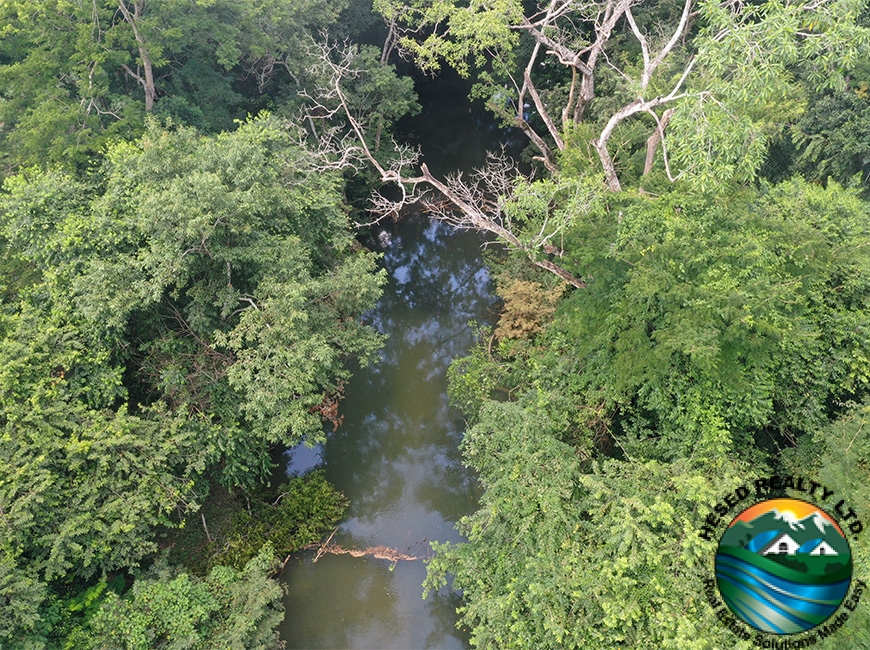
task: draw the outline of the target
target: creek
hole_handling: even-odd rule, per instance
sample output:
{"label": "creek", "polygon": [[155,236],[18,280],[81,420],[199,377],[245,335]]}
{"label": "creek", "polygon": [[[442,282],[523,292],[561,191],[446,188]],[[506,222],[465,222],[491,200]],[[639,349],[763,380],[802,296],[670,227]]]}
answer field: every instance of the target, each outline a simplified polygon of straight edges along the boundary
{"label": "creek", "polygon": [[[462,466],[459,448],[465,424],[459,414],[449,406],[446,391],[446,372],[451,360],[466,353],[475,340],[470,321],[491,321],[494,303],[489,276],[480,255],[481,238],[476,233],[459,232],[419,214],[408,214],[396,224],[388,223],[379,238],[368,245],[384,253],[382,263],[390,278],[381,301],[364,319],[388,336],[378,364],[356,370],[340,408],[345,420],[322,447],[288,451],[288,474],[323,466],[328,479],[350,499],[349,508],[332,541],[349,550],[386,546],[410,556],[428,556],[430,541],[460,541],[454,522],[475,509],[480,490],[473,474]],[[283,576],[289,590],[284,600],[286,615],[280,632],[288,648],[467,648],[467,634],[456,627],[459,595],[447,588],[422,599],[426,568],[422,560],[395,562],[374,557],[326,554],[315,561],[315,550],[291,558]],[[457,78],[445,75],[417,82],[423,112],[402,126],[415,138],[434,173],[468,169],[483,164],[486,149],[496,149],[506,135],[479,106],[469,106],[467,85]]]}

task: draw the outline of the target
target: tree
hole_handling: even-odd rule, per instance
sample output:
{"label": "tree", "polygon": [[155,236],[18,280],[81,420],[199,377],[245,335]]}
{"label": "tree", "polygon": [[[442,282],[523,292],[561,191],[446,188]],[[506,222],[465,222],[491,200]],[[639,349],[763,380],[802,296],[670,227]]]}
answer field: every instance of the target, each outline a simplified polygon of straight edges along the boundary
{"label": "tree", "polygon": [[[26,282],[14,287],[15,301],[0,305],[0,454],[0,547],[4,596],[13,613],[6,617],[0,638],[38,638],[46,626],[44,603],[57,581],[94,580],[100,573],[133,569],[156,552],[156,529],[179,527],[199,508],[214,480],[234,489],[251,489],[269,476],[271,445],[323,440],[323,423],[338,417],[334,410],[352,357],[364,363],[374,358],[383,338],[357,319],[377,301],[385,273],[376,271],[376,256],[358,248],[348,227],[340,175],[319,169],[293,126],[264,115],[243,124],[233,133],[206,138],[187,128],[167,129],[152,121],[140,141],[112,146],[103,165],[81,180],[62,172],[29,170],[6,180],[0,202],[0,229],[9,253],[28,271]],[[308,511],[311,521],[296,523],[303,528],[334,517],[339,505],[320,494]]]}
{"label": "tree", "polygon": [[[792,78],[792,69],[804,67],[806,80],[820,88],[839,85],[868,43],[868,30],[855,26],[853,4],[769,2],[762,6],[684,2],[653,8],[618,0],[596,3],[564,3],[554,0],[526,15],[521,4],[509,1],[488,4],[416,3],[405,5],[378,3],[400,48],[426,70],[436,70],[442,60],[468,75],[472,63],[482,68],[475,94],[489,99],[489,107],[528,135],[554,179],[548,183],[521,177],[513,163],[498,155],[470,178],[437,179],[413,151],[402,150],[390,165],[376,159],[369,144],[371,126],[348,106],[346,85],[362,73],[354,49],[324,45],[320,53],[322,80],[318,93],[309,93],[311,118],[334,121],[319,134],[327,150],[344,152],[339,161],[366,160],[395,192],[376,195],[371,208],[377,218],[398,214],[402,206],[424,199],[428,210],[457,227],[494,234],[499,241],[578,289],[586,287],[585,269],[573,270],[561,261],[564,230],[575,216],[595,208],[604,189],[621,191],[620,166],[636,177],[651,173],[660,148],[664,174],[672,183],[680,179],[692,186],[710,189],[720,184],[753,179],[767,151],[767,139],[783,101],[796,113],[800,94]],[[571,74],[547,73],[540,90],[535,80],[542,52],[559,62]],[[561,194],[573,194],[577,204],[559,215],[547,207],[562,204]],[[530,99],[545,130],[536,129],[526,108]],[[434,202],[415,190],[428,186],[437,192]],[[641,116],[651,118],[651,129],[632,127]],[[643,165],[620,164],[641,152]],[[596,97],[595,88],[606,85],[609,97]],[[614,137],[625,143],[614,154]],[[525,66],[516,63],[526,53]]]}
{"label": "tree", "polygon": [[74,639],[81,648],[122,648],[126,650],[229,648],[235,650],[264,650],[282,647],[275,628],[283,620],[282,587],[268,576],[277,568],[272,548],[265,545],[258,555],[249,561],[242,570],[221,566],[215,567],[204,579],[179,572],[159,563],[136,580],[131,590],[121,597],[110,591],[88,627]]}
{"label": "tree", "polygon": [[[661,145],[665,170],[672,177],[666,143],[673,131],[671,150],[682,168],[677,174],[705,181],[752,177],[764,154],[764,114],[790,94],[791,67],[812,65],[812,80],[816,85],[836,86],[868,43],[868,31],[854,25],[860,8],[853,2],[796,3],[770,2],[756,6],[725,3],[668,2],[664,7],[620,0],[575,3],[558,0],[535,4],[528,14],[521,3],[507,0],[496,3],[380,3],[378,8],[401,35],[397,43],[425,69],[436,70],[442,59],[467,76],[472,63],[483,70],[476,95],[490,99],[488,106],[510,124],[522,129],[541,153],[543,163],[554,173],[558,165],[550,145],[563,152],[580,124],[591,124],[577,133],[598,133],[587,142],[594,148],[611,191],[622,188],[611,142],[616,132],[630,117],[647,115],[652,133],[647,158]],[[541,80],[547,86],[539,90],[535,78],[540,67],[552,61],[570,75],[554,74]],[[610,97],[593,106],[598,85],[609,89]],[[525,109],[532,106],[544,130],[534,126]],[[521,33],[532,39],[532,47],[518,48]]]}
{"label": "tree", "polygon": [[312,34],[333,24],[345,5],[341,2],[286,0],[266,5],[255,0],[200,2],[177,0],[99,0],[88,3],[17,1],[0,2],[0,23],[4,37],[0,46],[0,115],[6,168],[48,163],[86,167],[108,141],[141,135],[144,115],[153,112],[212,131],[231,128],[242,104],[252,111],[262,103],[260,96],[278,69],[294,84],[304,77],[303,42]]}
{"label": "tree", "polygon": [[[320,406],[347,375],[342,362],[351,355],[370,360],[381,339],[354,318],[376,300],[384,273],[374,274],[374,255],[352,251],[336,175],[316,173],[307,154],[276,121],[263,118],[245,124],[234,134],[204,140],[184,128],[172,134],[153,125],[138,145],[118,145],[109,152],[105,183],[85,204],[87,220],[71,207],[69,217],[45,231],[40,223],[57,215],[44,198],[57,196],[53,174],[9,181],[7,235],[11,243],[41,268],[55,297],[72,291],[76,314],[97,337],[133,335],[124,354],[115,346],[111,355],[133,358],[138,379],[127,386],[144,405],[161,398],[173,410],[209,417],[229,444],[242,445],[235,460],[249,477],[258,474],[242,457],[246,442],[258,445],[244,453],[259,456],[259,445],[321,438]],[[85,189],[66,178],[62,181],[80,206]],[[102,241],[88,235],[101,233]]]}
{"label": "tree", "polygon": [[861,84],[855,88],[837,92],[828,92],[814,98],[806,113],[794,127],[792,133],[798,152],[793,166],[806,178],[825,182],[829,177],[842,184],[856,181],[866,187],[870,162],[870,145],[863,136],[868,132],[866,126],[870,117],[870,106],[865,85]]}
{"label": "tree", "polygon": [[14,642],[20,644],[25,650],[31,650],[44,647],[44,634],[41,634],[41,607],[47,596],[47,587],[38,577],[33,569],[29,568],[10,553],[8,548],[3,548],[3,556],[0,560],[0,598],[3,605],[3,619],[0,623],[0,642],[6,647]]}
{"label": "tree", "polygon": [[[530,203],[535,200],[535,189],[519,183],[514,187],[515,164],[504,156],[492,155],[493,164],[476,172],[470,183],[465,183],[459,174],[443,181],[435,177],[422,162],[420,176],[410,176],[407,171],[418,162],[418,153],[397,144],[393,156],[376,156],[370,143],[368,120],[353,110],[344,86],[363,75],[365,68],[359,64],[359,51],[353,46],[335,46],[325,43],[320,48],[319,76],[322,81],[316,92],[306,95],[309,101],[308,118],[313,124],[316,119],[322,126],[317,132],[321,154],[329,165],[339,168],[367,162],[374,167],[382,183],[394,185],[400,193],[398,199],[376,192],[370,209],[377,221],[388,216],[396,217],[405,206],[423,200],[428,210],[457,227],[492,233],[513,250],[523,252],[534,264],[554,273],[574,286],[582,288],[586,283],[539,253],[553,247],[551,241],[560,235],[566,224],[566,213],[552,218],[537,200],[538,214],[520,214],[520,210],[511,210],[512,195],[525,193]],[[580,179],[565,191],[575,196],[575,209],[582,210],[596,202],[593,183]],[[511,228],[512,214],[515,221],[541,226],[539,234],[517,235]],[[415,191],[422,184],[427,184],[439,191],[447,201],[430,202],[425,195]],[[334,125],[334,121],[343,122],[346,128]]]}
{"label": "tree", "polygon": [[[868,436],[868,406],[865,402],[851,402],[840,417],[826,426],[801,437],[795,447],[785,450],[781,457],[781,472],[800,472],[816,476],[818,480],[841,495],[848,495],[847,500],[863,510],[870,497],[867,469],[870,456],[870,440]],[[849,629],[826,640],[827,644],[821,646],[826,650],[833,650],[846,644],[852,647],[859,647],[870,643],[867,609],[858,607],[850,617]],[[850,549],[853,561],[853,581],[870,579],[870,546],[864,533],[859,536],[850,536]]]}
{"label": "tree", "polygon": [[146,3],[145,0],[131,0],[128,7],[128,0],[118,0],[118,7],[124,19],[131,28],[136,44],[144,78],[124,64],[122,66],[128,74],[132,77],[141,85],[145,95],[145,111],[149,112],[153,111],[156,92],[154,73],[154,66],[149,49],[141,29],[141,23]]}
{"label": "tree", "polygon": [[327,481],[322,471],[314,471],[304,476],[294,477],[276,487],[277,497],[272,493],[251,499],[249,509],[240,511],[232,523],[232,527],[225,542],[217,543],[210,549],[215,551],[206,564],[210,565],[221,564],[241,569],[249,561],[259,554],[264,544],[272,544],[278,557],[285,557],[321,540],[324,531],[333,529],[343,515],[349,501]]}
{"label": "tree", "polygon": [[469,429],[463,442],[464,455],[478,472],[485,489],[478,512],[461,520],[458,528],[469,540],[459,544],[435,544],[435,556],[428,564],[427,588],[443,586],[447,572],[454,574],[453,587],[462,590],[467,602],[461,609],[462,621],[471,627],[474,647],[524,648],[531,647],[590,648],[690,648],[697,650],[730,647],[729,633],[715,623],[713,613],[701,597],[713,543],[698,538],[698,513],[709,510],[720,495],[744,481],[746,468],[731,462],[705,470],[686,460],[675,463],[606,461],[582,464],[574,447],[561,441],[559,423],[548,417],[545,409],[534,410],[520,404],[492,402],[484,406],[481,422]]}
{"label": "tree", "polygon": [[[585,289],[568,293],[538,334],[517,342],[504,330],[451,367],[451,394],[474,422],[462,446],[466,462],[478,472],[485,489],[478,512],[459,523],[469,542],[438,547],[429,567],[428,587],[439,587],[449,571],[466,598],[461,615],[480,647],[734,647],[735,638],[712,620],[712,610],[704,603],[702,580],[708,576],[714,545],[697,537],[703,521],[721,495],[757,476],[822,466],[822,479],[861,499],[859,466],[867,461],[858,419],[848,416],[848,403],[866,397],[870,365],[867,205],[833,182],[825,189],[795,180],[758,191],[741,188],[713,195],[674,191],[656,198],[619,193],[566,229],[566,257],[580,256],[591,277]],[[830,424],[846,416],[848,427]]]}
{"label": "tree", "polygon": [[203,420],[186,418],[184,412],[168,413],[157,405],[130,416],[124,408],[109,410],[111,391],[100,395],[101,383],[118,379],[100,362],[108,350],[83,346],[81,332],[70,326],[58,327],[26,307],[18,316],[4,318],[0,357],[4,365],[0,375],[0,420],[3,426],[0,446],[4,459],[0,472],[0,551],[3,555],[4,622],[0,638],[34,639],[45,626],[40,608],[48,593],[45,582],[71,578],[88,579],[98,573],[137,565],[143,557],[156,551],[152,530],[158,525],[178,526],[178,514],[197,509],[196,486],[214,452],[208,448],[209,427]]}

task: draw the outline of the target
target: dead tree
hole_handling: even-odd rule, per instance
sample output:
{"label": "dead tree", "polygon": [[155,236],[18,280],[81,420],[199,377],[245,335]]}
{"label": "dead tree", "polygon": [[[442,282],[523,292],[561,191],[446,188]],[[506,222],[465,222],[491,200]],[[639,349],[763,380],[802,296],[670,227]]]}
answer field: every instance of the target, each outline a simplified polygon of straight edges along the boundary
{"label": "dead tree", "polygon": [[[367,125],[365,116],[353,112],[342,84],[364,73],[355,66],[356,50],[351,44],[323,44],[319,45],[319,77],[324,81],[318,90],[306,94],[308,105],[305,119],[312,123],[318,123],[319,154],[325,168],[340,168],[366,161],[376,170],[382,183],[398,189],[397,198],[389,198],[378,192],[373,199],[370,211],[374,218],[367,225],[398,214],[404,207],[421,202],[433,216],[459,229],[467,229],[490,234],[510,249],[522,252],[535,265],[552,273],[577,288],[586,288],[586,282],[551,260],[549,251],[558,249],[552,243],[565,229],[570,219],[568,214],[547,214],[536,226],[537,232],[520,235],[506,208],[523,178],[513,161],[503,154],[489,154],[488,165],[474,171],[466,181],[460,173],[442,179],[435,177],[425,163],[419,164],[419,173],[412,173],[419,161],[419,152],[394,143],[395,155],[388,166],[384,166],[367,143]],[[347,124],[344,131],[334,125],[337,118]],[[592,202],[594,197],[592,192],[588,197],[580,197]],[[431,190],[435,190],[440,199],[433,199]]]}
{"label": "dead tree", "polygon": [[[667,94],[650,98],[646,97],[653,75],[686,34],[692,15],[692,0],[686,0],[676,27],[660,47],[655,49],[639,28],[632,13],[632,6],[640,3],[635,0],[614,0],[580,3],[569,0],[551,0],[546,8],[531,17],[524,17],[516,29],[526,32],[535,40],[535,47],[523,75],[523,88],[535,101],[535,106],[557,147],[562,151],[564,144],[546,105],[541,102],[530,77],[530,72],[542,46],[563,65],[571,70],[572,76],[567,99],[561,111],[562,128],[581,122],[588,106],[595,96],[595,80],[597,67],[603,59],[632,85],[637,87],[637,98],[615,111],[592,143],[599,157],[609,189],[620,192],[621,186],[608,142],[617,126],[633,115],[648,114],[655,120],[655,144],[663,142],[666,120],[655,111],[686,96],[682,88],[694,64],[694,57],[689,61],[678,80]],[[625,22],[640,45],[643,59],[643,67],[639,76],[631,77],[608,60],[606,49],[620,21]],[[591,25],[594,36],[583,47],[572,47],[571,43],[577,40],[576,35],[566,30],[565,24],[573,26],[580,24]],[[665,152],[665,164],[669,166]]]}

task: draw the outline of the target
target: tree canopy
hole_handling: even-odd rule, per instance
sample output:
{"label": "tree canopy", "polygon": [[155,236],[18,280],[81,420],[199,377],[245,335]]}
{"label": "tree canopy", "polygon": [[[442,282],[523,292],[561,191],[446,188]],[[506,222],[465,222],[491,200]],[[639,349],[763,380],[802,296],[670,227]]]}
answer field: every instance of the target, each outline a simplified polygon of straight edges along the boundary
{"label": "tree canopy", "polygon": [[104,144],[142,133],[145,114],[154,113],[211,132],[232,128],[234,119],[267,106],[272,98],[294,93],[306,73],[305,49],[318,30],[332,27],[348,3],[317,0],[287,0],[265,3],[255,0],[214,0],[195,2],[183,0],[102,0],[89,3],[59,1],[5,0],[0,3],[0,124],[4,167],[49,163],[86,167]]}
{"label": "tree canopy", "polygon": [[[708,578],[716,541],[703,541],[698,533],[713,505],[736,486],[777,472],[819,476],[859,501],[866,460],[860,445],[844,456],[834,451],[848,429],[857,432],[855,404],[867,398],[870,344],[867,204],[832,181],[826,189],[795,179],[760,191],[741,188],[710,195],[677,190],[658,197],[616,195],[598,210],[577,217],[566,233],[566,264],[583,263],[588,284],[567,294],[544,325],[534,330],[498,329],[451,369],[451,393],[474,422],[463,443],[466,462],[477,470],[486,489],[479,511],[459,523],[469,542],[440,546],[429,566],[428,587],[441,586],[449,571],[468,601],[461,614],[478,647],[714,648],[743,647],[716,619],[703,597],[703,580]],[[859,558],[868,552],[862,538],[852,550]],[[856,560],[856,579],[868,576]]]}
{"label": "tree canopy", "polygon": [[[867,507],[870,274],[866,134],[870,34],[863,0],[488,2],[374,0],[388,33],[382,50],[341,39],[369,24],[359,6],[321,0],[96,0],[90,2],[0,0],[0,516],[0,643],[32,648],[273,648],[281,615],[276,554],[298,550],[339,519],[347,501],[318,472],[271,489],[271,453],[276,447],[324,441],[324,425],[336,426],[349,362],[374,361],[383,338],[359,318],[377,302],[386,276],[350,227],[361,215],[358,196],[377,180],[392,187],[372,196],[367,223],[421,201],[435,218],[496,237],[508,253],[489,257],[504,304],[500,319],[450,371],[450,395],[469,420],[462,451],[485,489],[478,511],[458,523],[466,542],[434,545],[426,588],[452,583],[463,592],[462,620],[478,647],[749,648],[716,620],[702,593],[714,545],[697,534],[722,494],[762,474],[812,474]],[[414,150],[392,140],[396,121],[418,109],[411,82],[388,63],[397,52],[430,73],[446,65],[476,81],[471,95],[529,142],[521,162],[495,151],[480,170],[438,179]],[[869,645],[863,608],[841,632],[818,646]],[[204,561],[173,565],[186,534],[201,523]],[[870,581],[870,546],[863,537],[854,542],[855,577]],[[236,508],[209,530],[207,504]]]}
{"label": "tree canopy", "polygon": [[[357,318],[378,298],[384,272],[375,272],[375,255],[358,249],[347,226],[339,175],[317,169],[291,126],[264,115],[227,134],[205,138],[189,128],[167,128],[151,120],[140,140],[110,147],[104,164],[82,179],[63,172],[29,170],[6,180],[2,206],[5,254],[31,271],[27,283],[15,287],[17,300],[4,301],[0,348],[3,464],[0,479],[5,567],[30,577],[11,588],[38,601],[41,581],[91,577],[135,566],[155,552],[155,527],[177,527],[201,506],[213,475],[228,487],[249,489],[268,478],[270,445],[320,441],[331,403],[349,374],[344,362],[353,357],[366,364],[379,348],[381,337]],[[6,624],[28,626],[34,613],[22,602],[20,623],[6,617]]]}

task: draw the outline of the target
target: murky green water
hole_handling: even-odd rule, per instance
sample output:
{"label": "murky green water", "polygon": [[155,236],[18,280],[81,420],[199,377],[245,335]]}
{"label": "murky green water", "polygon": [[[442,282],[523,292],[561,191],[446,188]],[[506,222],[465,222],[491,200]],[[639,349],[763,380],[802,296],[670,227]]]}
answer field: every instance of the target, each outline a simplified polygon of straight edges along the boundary
{"label": "murky green water", "polygon": [[[429,540],[459,540],[452,526],[458,518],[474,509],[478,492],[473,478],[461,465],[458,449],[464,422],[447,406],[445,374],[449,360],[464,353],[472,341],[468,320],[486,318],[488,274],[479,261],[477,237],[454,235],[446,226],[420,218],[403,221],[394,233],[384,261],[391,278],[384,297],[369,320],[389,336],[380,364],[358,372],[341,407],[346,420],[320,453],[329,479],[351,499],[351,506],[335,540],[344,547],[363,548],[385,545],[413,555],[427,555]],[[465,637],[455,627],[455,596],[445,593],[423,600],[421,584],[426,574],[422,561],[400,561],[392,571],[390,561],[327,555],[314,564],[310,553],[290,562],[285,577],[292,590],[284,602],[287,612],[283,632],[290,648],[465,648]]]}
{"label": "murky green water", "polygon": [[[469,320],[486,321],[491,317],[492,301],[488,273],[480,259],[480,237],[471,233],[456,233],[446,226],[421,216],[408,216],[397,225],[386,227],[390,242],[380,246],[390,281],[381,302],[366,319],[389,337],[378,365],[357,371],[341,407],[345,422],[322,449],[292,451],[290,470],[303,470],[321,461],[330,480],[347,495],[352,504],[334,540],[346,548],[391,547],[412,555],[427,555],[430,540],[460,540],[453,525],[462,516],[474,510],[479,493],[475,478],[462,466],[458,447],[465,423],[448,404],[445,373],[452,358],[463,355],[474,341]],[[423,600],[421,584],[426,574],[423,561],[391,561],[326,554],[315,564],[311,552],[290,560],[284,576],[290,591],[285,599],[286,615],[281,634],[291,648],[467,648],[465,632],[456,629],[458,596],[446,589]],[[439,80],[428,85],[421,100],[425,107],[414,128],[432,170],[465,168],[482,163],[484,151],[500,133],[464,107],[465,88]]]}

